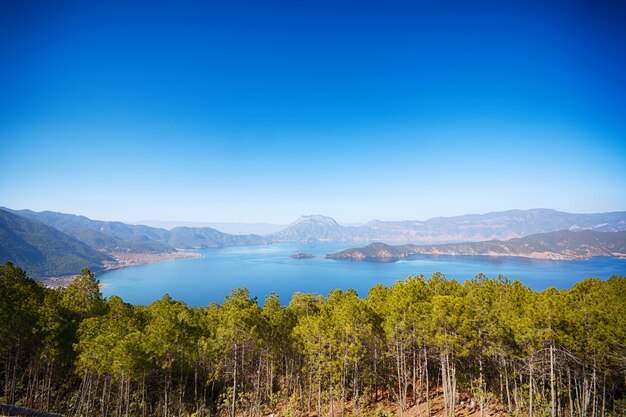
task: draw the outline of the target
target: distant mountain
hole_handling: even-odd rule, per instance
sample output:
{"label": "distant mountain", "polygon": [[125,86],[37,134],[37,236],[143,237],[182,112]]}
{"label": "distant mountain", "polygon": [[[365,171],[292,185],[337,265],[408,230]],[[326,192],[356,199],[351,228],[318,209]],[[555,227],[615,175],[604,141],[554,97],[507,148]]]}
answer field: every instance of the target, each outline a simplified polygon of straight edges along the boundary
{"label": "distant mountain", "polygon": [[394,246],[381,243],[374,243],[362,248],[347,249],[334,254],[325,255],[330,259],[339,259],[380,262],[389,262],[416,255],[467,255],[490,256],[513,256],[533,258],[561,260],[585,259],[597,256],[609,256],[626,257],[626,231],[616,232],[602,232],[587,230],[585,231],[562,231],[536,234],[504,241],[496,240],[476,242],[434,245],[406,245]]}
{"label": "distant mountain", "polygon": [[626,231],[626,212],[587,214],[575,214],[546,209],[516,210],[483,214],[433,218],[425,221],[386,221],[374,220],[360,226],[348,226],[340,225],[330,217],[319,215],[302,216],[293,223],[279,231],[261,236],[257,234],[229,234],[211,227],[175,227],[170,230],[142,225],[131,225],[120,222],[92,220],[87,217],[46,211],[37,213],[30,210],[13,210],[1,208],[19,216],[35,220],[55,228],[98,250],[108,252],[158,253],[173,252],[177,248],[194,249],[290,242],[308,243],[313,242],[382,242],[390,244],[431,244],[486,241],[494,239],[503,240],[539,233],[567,230]]}
{"label": "distant mountain", "polygon": [[368,240],[362,238],[358,240],[353,240],[358,236],[363,236],[363,231],[358,227],[348,227],[340,225],[330,217],[319,215],[307,215],[301,217],[281,231],[269,235],[268,238],[274,242],[299,242],[303,243],[318,242],[351,242]]}
{"label": "distant mountain", "polygon": [[132,224],[144,225],[157,228],[163,228],[169,230],[178,227],[207,228],[206,227],[212,228],[224,233],[236,235],[265,235],[277,232],[285,228],[287,226],[265,223],[239,223],[229,222],[223,223],[201,222],[169,221],[151,220],[149,221],[140,221]]}
{"label": "distant mountain", "polygon": [[165,243],[169,236],[169,232],[163,229],[159,229],[141,225],[130,225],[120,222],[92,220],[84,216],[47,211],[39,212],[28,210],[14,210],[3,208],[2,209],[22,217],[38,221],[61,231],[79,240],[97,250],[109,252],[131,252],[154,253],[173,252],[174,248]]}
{"label": "distant mountain", "polygon": [[372,221],[363,226],[368,229],[381,241],[389,242],[426,243],[471,242],[495,239],[504,240],[533,234],[565,230],[626,231],[626,212],[620,212],[585,214],[576,214],[547,209],[531,209],[529,210],[513,210],[483,214],[471,214],[462,216],[433,218],[425,221]]}
{"label": "distant mountain", "polygon": [[208,226],[225,233],[236,235],[245,235],[249,234],[260,235],[268,235],[282,230],[287,226],[265,223],[209,223]]}
{"label": "distant mountain", "polygon": [[[366,250],[362,248],[353,254],[345,253],[338,257],[394,259],[421,253],[485,254],[542,257],[560,259],[594,256],[619,252],[599,241],[592,241],[568,251],[550,246],[542,241],[524,240],[525,247],[517,245],[515,238],[560,230],[581,231],[626,231],[626,212],[590,214],[573,214],[544,209],[518,210],[415,221],[372,221],[360,226],[343,226],[330,217],[319,215],[302,216],[295,222],[279,231],[262,236],[254,234],[239,235],[225,233],[210,227],[175,227],[170,230],[142,225],[131,225],[120,222],[93,220],[83,216],[46,211],[14,210],[1,208],[6,218],[9,213],[30,222],[6,221],[0,239],[1,254],[28,270],[35,276],[75,273],[84,267],[100,268],[102,260],[109,260],[108,254],[119,258],[122,254],[170,254],[179,249],[203,249],[288,242],[310,243],[315,242],[382,242],[388,244],[409,243],[414,244],[401,247],[375,245]],[[462,242],[482,242],[482,246],[474,243],[463,246]],[[442,243],[457,243],[455,245],[433,245]],[[416,248],[417,243],[430,245]]]}
{"label": "distant mountain", "polygon": [[440,217],[422,221],[413,220],[407,221],[371,221],[361,226],[342,226],[329,217],[319,215],[313,216],[304,216],[283,230],[267,237],[277,242],[300,242],[323,241],[346,242],[382,242],[392,244],[406,243],[421,244],[430,244],[485,241],[494,239],[503,240],[534,234],[564,230],[626,231],[626,212],[587,214],[575,214],[546,209],[532,209],[530,210],[514,210],[482,214],[474,214],[452,217]]}
{"label": "distant mountain", "polygon": [[177,227],[169,230],[141,225],[131,225],[120,222],[92,220],[87,217],[48,211],[36,212],[29,210],[14,210],[3,208],[2,209],[22,217],[34,220],[55,228],[77,239],[95,249],[109,253],[121,252],[144,253],[160,253],[175,252],[176,248],[187,249],[197,249],[216,248],[228,246],[267,244],[267,240],[257,235],[230,235],[208,227],[197,228],[183,227]]}
{"label": "distant mountain", "polygon": [[80,241],[56,229],[36,221],[15,215],[4,210],[0,209],[0,264],[10,261],[26,270],[29,275],[33,277],[56,276],[73,274],[85,267],[98,271],[103,269],[102,261],[113,261],[108,255],[97,251]]}
{"label": "distant mountain", "polygon": [[167,242],[171,247],[186,249],[202,249],[217,248],[233,246],[263,245],[269,243],[268,240],[258,235],[233,235],[224,233],[209,227],[198,228],[184,227],[178,227],[170,230]]}

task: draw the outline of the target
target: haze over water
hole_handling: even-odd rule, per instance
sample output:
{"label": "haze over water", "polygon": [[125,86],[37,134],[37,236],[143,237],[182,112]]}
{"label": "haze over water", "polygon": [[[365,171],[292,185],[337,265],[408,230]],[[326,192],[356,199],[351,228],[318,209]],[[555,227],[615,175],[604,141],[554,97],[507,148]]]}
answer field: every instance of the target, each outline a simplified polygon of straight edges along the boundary
{"label": "haze over water", "polygon": [[[344,243],[311,245],[283,244],[267,246],[235,247],[203,251],[203,257],[150,264],[112,271],[98,277],[104,285],[103,292],[106,296],[116,295],[133,304],[148,304],[160,298],[166,293],[193,306],[204,306],[211,302],[221,303],[233,288],[246,287],[261,301],[272,291],[278,294],[283,304],[288,304],[294,292],[326,294],[334,288],[345,290],[353,287],[363,298],[369,289],[379,283],[389,286],[395,282],[411,275],[423,274],[428,278],[435,272],[442,272],[446,277],[464,281],[482,272],[491,278],[501,274],[512,280],[516,279],[536,290],[542,290],[553,286],[560,289],[570,287],[584,278],[595,277],[605,279],[615,274],[626,275],[626,260],[605,257],[573,261],[551,261],[511,257],[423,256],[391,263],[378,263],[343,261],[324,259],[323,255],[351,246]],[[289,255],[300,251],[315,254],[317,258],[307,259],[291,259]]]}

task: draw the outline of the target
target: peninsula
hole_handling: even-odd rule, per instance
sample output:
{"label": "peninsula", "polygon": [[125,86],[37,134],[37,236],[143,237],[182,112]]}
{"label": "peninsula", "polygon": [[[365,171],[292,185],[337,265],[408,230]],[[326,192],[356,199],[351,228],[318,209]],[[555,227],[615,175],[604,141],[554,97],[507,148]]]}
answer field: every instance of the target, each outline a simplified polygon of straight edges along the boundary
{"label": "peninsula", "polygon": [[601,232],[585,230],[587,231],[562,231],[536,234],[520,238],[509,239],[505,241],[497,240],[492,240],[481,242],[460,243],[433,245],[416,245],[412,244],[395,246],[377,242],[361,248],[351,248],[332,254],[326,254],[325,258],[357,261],[390,262],[417,255],[452,255],[521,257],[552,260],[566,260],[587,259],[598,256],[626,257],[626,232]]}

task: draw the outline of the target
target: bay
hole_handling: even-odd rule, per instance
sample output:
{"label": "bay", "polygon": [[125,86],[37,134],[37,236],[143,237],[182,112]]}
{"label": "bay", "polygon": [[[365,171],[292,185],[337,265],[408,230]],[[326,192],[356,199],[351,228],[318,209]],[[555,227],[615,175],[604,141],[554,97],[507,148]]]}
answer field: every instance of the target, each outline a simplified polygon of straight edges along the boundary
{"label": "bay", "polygon": [[[390,263],[372,263],[324,259],[323,254],[332,253],[350,246],[344,243],[311,245],[281,244],[265,246],[234,247],[202,251],[202,257],[161,262],[111,271],[98,276],[103,286],[102,290],[105,296],[118,295],[126,301],[135,304],[148,304],[162,297],[165,293],[192,306],[205,306],[211,302],[221,303],[233,288],[246,287],[261,302],[272,291],[278,294],[283,304],[288,304],[294,292],[327,294],[334,288],[345,290],[353,288],[363,297],[367,295],[368,290],[379,283],[389,286],[412,275],[423,274],[428,278],[435,272],[443,273],[447,278],[463,281],[483,272],[489,278],[501,274],[512,280],[516,279],[536,290],[542,290],[549,287],[566,288],[587,277],[594,277],[606,279],[612,275],[626,275],[626,260],[607,257],[570,261],[552,261],[512,257],[452,256],[422,256]],[[294,259],[288,256],[296,252],[312,253],[316,258]]]}

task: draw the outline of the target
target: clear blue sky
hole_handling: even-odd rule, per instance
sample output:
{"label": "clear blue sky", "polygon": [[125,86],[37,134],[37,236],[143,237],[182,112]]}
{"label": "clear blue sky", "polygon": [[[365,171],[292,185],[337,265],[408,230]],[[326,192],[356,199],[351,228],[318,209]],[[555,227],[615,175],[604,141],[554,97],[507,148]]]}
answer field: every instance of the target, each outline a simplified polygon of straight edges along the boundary
{"label": "clear blue sky", "polygon": [[114,2],[1,0],[0,11],[0,206],[80,213],[92,218],[131,221],[151,219],[288,223],[301,214],[322,213],[348,223],[374,219],[412,219],[517,208],[546,207],[575,212],[626,210],[626,2],[555,2],[380,2],[295,1],[275,2]]}

